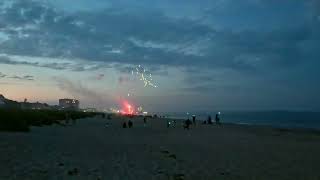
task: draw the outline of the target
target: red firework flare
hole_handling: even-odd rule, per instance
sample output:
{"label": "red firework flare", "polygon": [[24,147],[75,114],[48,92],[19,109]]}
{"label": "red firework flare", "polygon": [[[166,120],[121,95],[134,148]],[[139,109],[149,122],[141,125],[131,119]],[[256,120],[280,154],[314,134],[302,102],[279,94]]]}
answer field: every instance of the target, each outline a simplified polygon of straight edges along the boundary
{"label": "red firework flare", "polygon": [[121,103],[121,113],[125,115],[134,115],[135,113],[135,109],[134,105],[133,105],[126,100],[122,100]]}

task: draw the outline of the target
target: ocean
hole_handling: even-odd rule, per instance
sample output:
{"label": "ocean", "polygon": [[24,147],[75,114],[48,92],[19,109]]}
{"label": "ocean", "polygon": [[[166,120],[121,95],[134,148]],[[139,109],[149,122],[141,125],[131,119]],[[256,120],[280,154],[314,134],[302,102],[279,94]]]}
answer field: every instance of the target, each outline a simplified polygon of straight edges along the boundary
{"label": "ocean", "polygon": [[[276,127],[287,128],[295,128],[320,129],[320,112],[301,112],[279,111],[266,111],[264,112],[221,112],[220,117],[222,123],[233,123],[237,124],[258,125],[264,125]],[[192,115],[196,115],[196,119],[199,121],[203,121],[207,119],[209,114],[210,114],[213,120],[214,120],[216,112],[214,113],[188,113],[190,114],[184,113],[164,113],[165,117],[176,119],[180,119],[184,120],[188,118],[192,119]]]}

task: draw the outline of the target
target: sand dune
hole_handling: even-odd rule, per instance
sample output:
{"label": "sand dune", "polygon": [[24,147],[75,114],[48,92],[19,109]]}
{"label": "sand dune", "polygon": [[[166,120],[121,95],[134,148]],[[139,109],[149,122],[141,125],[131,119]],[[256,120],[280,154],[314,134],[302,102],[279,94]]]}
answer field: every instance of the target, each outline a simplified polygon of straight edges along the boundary
{"label": "sand dune", "polygon": [[273,179],[320,179],[320,135],[314,132],[236,125],[226,125],[218,126],[198,125],[190,130],[184,130],[180,125],[175,128],[166,128],[166,121],[159,119],[149,119],[147,127],[144,127],[141,119],[134,119],[134,129],[122,129],[121,124],[124,119],[119,118],[111,120],[110,126],[106,127],[106,120],[99,118],[79,120],[76,125],[64,127],[58,126],[32,128],[31,133],[0,133],[0,179],[47,179],[51,180],[90,179],[94,180],[101,179],[195,179],[264,179],[268,180]]}

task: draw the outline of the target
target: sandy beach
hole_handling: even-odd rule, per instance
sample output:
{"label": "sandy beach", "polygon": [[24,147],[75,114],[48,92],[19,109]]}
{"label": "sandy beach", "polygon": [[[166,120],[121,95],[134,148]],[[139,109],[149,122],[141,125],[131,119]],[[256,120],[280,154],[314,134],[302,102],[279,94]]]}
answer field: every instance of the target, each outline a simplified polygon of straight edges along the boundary
{"label": "sandy beach", "polygon": [[[231,179],[242,179],[246,180],[257,179],[262,180],[279,179],[283,180],[304,179],[320,179],[320,133],[311,131],[279,129],[268,127],[260,127],[228,124],[220,126],[214,125],[202,125],[192,126],[190,130],[184,130],[179,123],[176,128],[167,128],[165,119],[148,119],[148,124],[145,128],[141,118],[134,118],[134,127],[130,129],[123,129],[121,125],[125,118],[114,118],[110,121],[100,118],[79,119],[76,125],[63,127],[58,125],[43,127],[33,127],[29,133],[14,133],[0,132],[0,179],[60,180],[85,179],[83,180],[114,179],[122,180],[131,179]],[[111,124],[106,127],[107,121]]]}

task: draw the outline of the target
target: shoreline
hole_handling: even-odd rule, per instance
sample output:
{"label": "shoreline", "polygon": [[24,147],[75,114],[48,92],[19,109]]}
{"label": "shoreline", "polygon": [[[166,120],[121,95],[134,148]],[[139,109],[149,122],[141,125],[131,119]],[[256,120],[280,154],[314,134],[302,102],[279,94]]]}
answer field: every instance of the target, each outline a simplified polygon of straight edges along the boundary
{"label": "shoreline", "polygon": [[[292,131],[306,131],[319,132],[320,134],[320,127],[311,128],[309,127],[297,127],[282,125],[284,126],[278,125],[274,125],[265,123],[265,124],[246,123],[238,122],[223,122],[222,120],[221,125],[221,126],[226,125],[243,126],[255,128],[262,128],[279,129],[284,129]],[[185,121],[185,119],[177,118],[160,118],[158,119],[162,119],[166,120],[166,119],[179,121],[181,122]],[[203,120],[197,120],[196,123],[198,125],[206,125],[211,126],[207,124],[202,124]],[[214,121],[212,125],[213,126],[219,126]]]}

